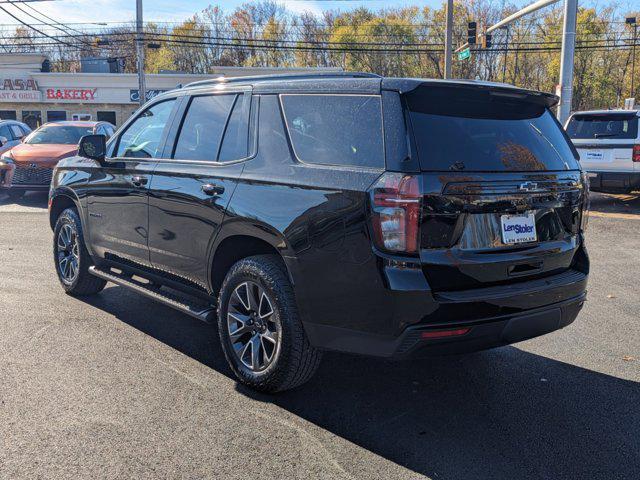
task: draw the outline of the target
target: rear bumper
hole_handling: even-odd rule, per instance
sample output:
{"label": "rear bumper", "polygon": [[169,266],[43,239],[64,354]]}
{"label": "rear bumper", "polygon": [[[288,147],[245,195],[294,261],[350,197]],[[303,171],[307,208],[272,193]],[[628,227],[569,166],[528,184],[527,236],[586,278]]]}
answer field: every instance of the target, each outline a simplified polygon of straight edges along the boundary
{"label": "rear bumper", "polygon": [[640,172],[605,172],[589,171],[588,173],[590,189],[594,191],[609,192],[615,193],[616,192],[627,191],[640,189]]}
{"label": "rear bumper", "polygon": [[[514,315],[506,315],[474,321],[461,321],[449,322],[445,325],[418,325],[409,327],[397,338],[384,337],[356,331],[321,325],[304,325],[311,343],[326,349],[365,355],[397,359],[412,357],[455,354],[472,352],[510,344],[543,335],[565,327],[574,321],[586,301],[586,291],[568,300]],[[438,338],[433,338],[432,334],[443,331],[458,330],[467,332],[460,335]]]}

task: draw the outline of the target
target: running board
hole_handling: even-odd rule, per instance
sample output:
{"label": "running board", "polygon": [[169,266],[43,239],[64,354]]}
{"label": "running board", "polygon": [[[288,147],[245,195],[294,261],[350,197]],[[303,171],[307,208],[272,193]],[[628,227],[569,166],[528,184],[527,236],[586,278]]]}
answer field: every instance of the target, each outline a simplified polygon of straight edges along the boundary
{"label": "running board", "polygon": [[91,274],[107,281],[129,289],[146,297],[173,308],[186,314],[206,322],[211,318],[215,316],[216,310],[215,306],[207,306],[194,302],[190,302],[185,298],[160,290],[156,287],[148,286],[140,282],[135,281],[132,277],[99,268],[95,266],[90,266],[89,271]]}

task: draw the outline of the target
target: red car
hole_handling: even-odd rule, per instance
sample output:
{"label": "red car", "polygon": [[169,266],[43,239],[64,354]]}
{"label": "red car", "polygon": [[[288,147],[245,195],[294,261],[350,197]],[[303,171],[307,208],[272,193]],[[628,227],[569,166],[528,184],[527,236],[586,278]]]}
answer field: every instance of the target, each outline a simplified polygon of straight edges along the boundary
{"label": "red car", "polygon": [[108,137],[114,133],[114,127],[106,122],[72,121],[62,121],[44,124],[25,138],[22,143],[5,152],[0,158],[0,189],[5,190],[12,199],[20,198],[26,191],[39,190],[48,190],[51,180],[53,169],[61,159],[73,156],[77,153],[77,145],[82,136],[92,134],[103,134]]}

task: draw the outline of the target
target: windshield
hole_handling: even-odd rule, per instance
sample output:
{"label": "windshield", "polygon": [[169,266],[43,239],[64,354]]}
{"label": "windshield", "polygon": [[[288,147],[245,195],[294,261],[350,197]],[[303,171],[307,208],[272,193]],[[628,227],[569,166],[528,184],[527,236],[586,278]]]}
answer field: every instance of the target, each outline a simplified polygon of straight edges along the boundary
{"label": "windshield", "polygon": [[607,114],[577,114],[572,117],[567,127],[567,132],[570,137],[576,139],[636,139],[638,132],[638,116],[634,113],[609,113]]}
{"label": "windshield", "polygon": [[509,96],[486,90],[466,88],[436,87],[424,86],[407,95],[410,117],[422,170],[431,171],[553,171],[579,169],[572,146],[553,115],[545,106],[514,95]]}
{"label": "windshield", "polygon": [[52,125],[48,126],[44,126],[35,131],[26,138],[25,143],[30,144],[65,144],[74,145],[78,143],[82,136],[92,134],[93,130],[93,127],[66,126]]}

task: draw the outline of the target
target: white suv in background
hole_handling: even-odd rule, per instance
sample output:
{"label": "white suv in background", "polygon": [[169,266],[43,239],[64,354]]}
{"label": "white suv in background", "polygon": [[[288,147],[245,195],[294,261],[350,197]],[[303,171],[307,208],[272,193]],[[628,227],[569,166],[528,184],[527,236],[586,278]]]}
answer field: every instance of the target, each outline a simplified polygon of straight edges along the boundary
{"label": "white suv in background", "polygon": [[582,166],[589,176],[591,190],[595,191],[616,193],[640,190],[640,130],[639,126],[640,110],[595,110],[591,111],[575,112],[569,119],[566,126],[566,131],[573,142],[579,153]]}

